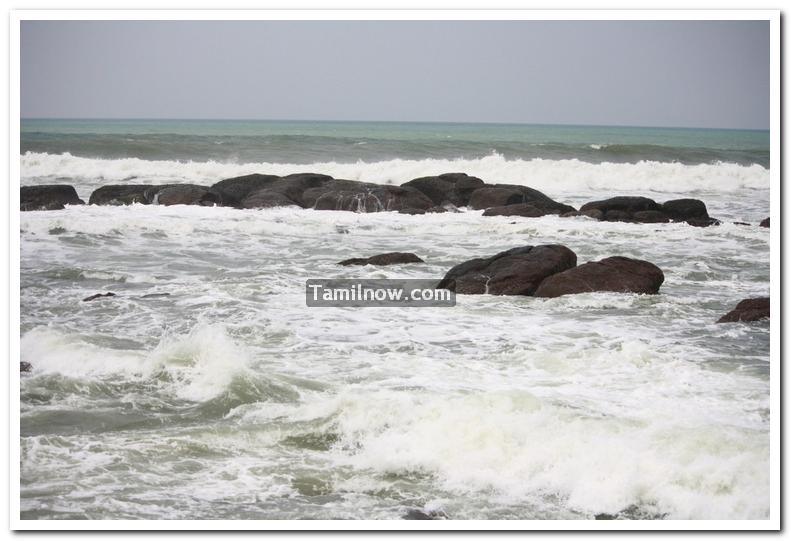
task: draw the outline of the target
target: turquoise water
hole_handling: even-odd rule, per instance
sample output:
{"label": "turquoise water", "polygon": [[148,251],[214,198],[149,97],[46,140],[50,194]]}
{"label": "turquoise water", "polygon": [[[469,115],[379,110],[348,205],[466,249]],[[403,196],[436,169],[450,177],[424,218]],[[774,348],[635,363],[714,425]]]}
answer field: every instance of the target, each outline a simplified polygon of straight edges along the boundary
{"label": "turquoise water", "polygon": [[700,164],[728,163],[769,165],[769,131],[743,130],[555,125],[386,122],[348,122],[205,120],[136,120],[22,119],[21,152],[62,154],[101,159],[135,158],[150,160],[295,163],[377,161],[396,159],[474,159],[496,154],[508,159],[577,159],[591,163],[633,163],[648,161]]}

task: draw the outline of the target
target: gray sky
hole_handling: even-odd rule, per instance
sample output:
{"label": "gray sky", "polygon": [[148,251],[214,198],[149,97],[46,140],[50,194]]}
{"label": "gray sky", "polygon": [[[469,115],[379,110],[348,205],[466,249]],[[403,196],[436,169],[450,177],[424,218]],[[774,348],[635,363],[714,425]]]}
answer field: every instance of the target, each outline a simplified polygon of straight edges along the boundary
{"label": "gray sky", "polygon": [[146,21],[23,21],[21,35],[21,113],[23,117],[118,118],[227,118],[505,122],[750,128],[769,129],[769,22],[711,21],[690,22],[458,21],[333,22],[329,21],[150,22]]}

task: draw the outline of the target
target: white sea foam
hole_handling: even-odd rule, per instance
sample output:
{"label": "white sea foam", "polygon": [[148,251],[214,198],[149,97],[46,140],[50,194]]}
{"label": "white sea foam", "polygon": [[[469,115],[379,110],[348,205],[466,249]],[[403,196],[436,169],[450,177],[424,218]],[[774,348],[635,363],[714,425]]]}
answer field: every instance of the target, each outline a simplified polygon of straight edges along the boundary
{"label": "white sea foam", "polygon": [[769,171],[759,165],[745,166],[730,163],[690,165],[654,162],[592,164],[576,160],[517,159],[509,160],[496,153],[477,159],[437,159],[411,160],[397,159],[377,162],[292,164],[280,163],[244,163],[149,161],[135,158],[119,159],[92,159],[62,154],[28,153],[21,156],[21,168],[23,183],[35,178],[50,182],[59,176],[75,179],[79,193],[87,197],[99,185],[111,183],[144,183],[185,182],[212,184],[222,179],[252,173],[261,173],[282,175],[308,171],[328,174],[336,178],[398,184],[423,176],[460,171],[482,178],[486,183],[506,183],[528,185],[554,195],[585,192],[644,191],[679,193],[713,190],[725,192],[743,189],[769,189]]}

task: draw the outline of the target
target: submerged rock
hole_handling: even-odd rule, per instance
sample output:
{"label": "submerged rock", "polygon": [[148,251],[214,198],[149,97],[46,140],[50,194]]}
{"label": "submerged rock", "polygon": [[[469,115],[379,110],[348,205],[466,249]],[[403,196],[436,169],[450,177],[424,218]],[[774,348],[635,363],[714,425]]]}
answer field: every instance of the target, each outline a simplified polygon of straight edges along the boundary
{"label": "submerged rock", "polygon": [[396,264],[415,263],[422,263],[426,262],[413,253],[392,252],[390,253],[380,254],[366,258],[353,258],[342,261],[337,264],[345,266],[356,265],[375,265],[380,266]]}
{"label": "submerged rock", "polygon": [[556,297],[569,294],[606,291],[651,294],[656,294],[664,280],[664,273],[656,266],[650,262],[617,256],[608,258],[595,262],[589,262],[549,277],[542,282],[535,293],[535,297]]}
{"label": "submerged rock", "polygon": [[572,268],[576,265],[576,254],[565,246],[559,245],[541,245],[516,248],[502,252],[487,258],[479,258],[467,261],[451,268],[437,286],[438,289],[447,289],[460,294],[527,295],[532,295],[544,279],[556,273]]}
{"label": "submerged rock", "polygon": [[116,296],[116,294],[112,292],[107,292],[105,293],[98,293],[85,298],[81,301],[86,302],[94,300],[105,297],[112,297]]}
{"label": "submerged rock", "polygon": [[20,186],[20,211],[51,210],[60,210],[65,208],[65,205],[83,205],[84,201],[79,198],[73,186],[64,184],[59,185]]}
{"label": "submerged rock", "polygon": [[740,301],[733,310],[729,312],[720,318],[716,323],[737,322],[749,322],[762,320],[770,318],[770,297],[761,297],[759,298],[751,298]]}
{"label": "submerged rock", "polygon": [[467,206],[471,195],[475,190],[486,185],[481,179],[462,173],[448,173],[435,176],[423,177],[412,180],[400,185],[417,189],[425,195],[438,207],[449,203],[458,207]]}
{"label": "submerged rock", "polygon": [[405,520],[443,520],[449,517],[442,511],[437,511],[433,510],[427,512],[422,510],[416,509],[410,509],[401,517]]}

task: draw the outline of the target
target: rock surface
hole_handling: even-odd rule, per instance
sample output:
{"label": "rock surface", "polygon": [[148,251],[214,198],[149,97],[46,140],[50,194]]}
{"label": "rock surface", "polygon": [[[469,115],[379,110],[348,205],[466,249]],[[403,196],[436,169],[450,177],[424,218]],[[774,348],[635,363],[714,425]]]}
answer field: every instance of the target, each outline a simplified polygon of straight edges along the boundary
{"label": "rock surface", "polygon": [[366,258],[353,258],[342,261],[337,264],[345,266],[356,265],[375,265],[380,266],[396,264],[413,263],[422,263],[426,262],[413,253],[392,252],[390,253],[380,254]]}
{"label": "rock surface", "polygon": [[447,289],[460,294],[527,295],[532,295],[544,279],[559,272],[572,268],[576,265],[576,254],[567,247],[560,245],[541,245],[520,247],[505,251],[488,258],[478,258],[464,262],[451,268],[437,286],[438,289]]}
{"label": "rock surface", "polygon": [[569,294],[606,291],[656,294],[664,280],[664,274],[657,266],[646,261],[617,256],[603,259],[596,262],[589,262],[549,277],[542,282],[535,293],[535,297],[556,297]]}
{"label": "rock surface", "polygon": [[411,180],[400,186],[415,188],[428,197],[438,207],[449,203],[458,207],[467,206],[471,195],[476,189],[483,187],[485,183],[479,178],[470,176],[464,173],[448,173],[435,176],[423,177]]}
{"label": "rock surface", "polygon": [[551,214],[560,214],[560,211],[556,209],[541,208],[532,203],[517,203],[519,204],[514,204],[497,207],[490,207],[484,211],[483,216],[512,216],[535,217],[539,217]]}
{"label": "rock surface", "polygon": [[666,201],[661,205],[661,209],[672,221],[685,221],[693,219],[705,220],[709,218],[705,203],[697,199],[687,199],[682,199]]}
{"label": "rock surface", "polygon": [[28,372],[32,371],[32,366],[31,364],[27,362],[21,361],[20,364],[20,372]]}
{"label": "rock surface", "polygon": [[152,190],[147,193],[153,194],[152,203],[166,206],[175,205],[187,205],[218,206],[222,204],[222,199],[220,194],[207,187],[193,184],[175,184],[161,187],[159,190]]}
{"label": "rock surface", "polygon": [[152,185],[105,185],[95,190],[91,195],[89,199],[89,204],[94,205],[128,205],[136,203],[143,204],[152,204],[155,194],[163,187]]}
{"label": "rock surface", "polygon": [[221,180],[210,187],[212,191],[219,193],[225,205],[239,207],[244,198],[253,192],[266,188],[275,181],[280,180],[281,177],[275,175],[257,174],[258,173]]}
{"label": "rock surface", "polygon": [[468,205],[470,209],[487,209],[493,207],[502,207],[517,204],[529,203],[550,213],[560,214],[577,210],[572,207],[553,200],[541,192],[526,186],[501,184],[494,184],[482,187],[472,192]]}
{"label": "rock surface", "polygon": [[20,211],[51,210],[60,210],[65,208],[65,205],[83,205],[84,201],[79,198],[74,187],[70,185],[61,184],[59,185],[50,185],[24,186],[20,187]]}
{"label": "rock surface", "polygon": [[768,217],[761,221],[759,225],[762,227],[770,228],[770,218]]}
{"label": "rock surface", "polygon": [[112,292],[108,292],[104,293],[98,293],[90,296],[83,299],[83,302],[86,302],[94,300],[105,297],[112,297],[116,296],[116,294]]}
{"label": "rock surface", "polygon": [[660,205],[653,200],[645,197],[627,196],[616,196],[608,199],[586,203],[580,207],[580,211],[594,210],[599,210],[606,214],[611,211],[619,211],[628,213],[632,213],[642,211],[661,211]]}
{"label": "rock surface", "polygon": [[239,206],[246,209],[254,209],[293,206],[300,207],[297,203],[282,193],[273,190],[269,188],[265,188],[254,192],[245,197],[241,202]]}
{"label": "rock surface", "polygon": [[737,322],[743,321],[748,322],[769,319],[770,315],[770,298],[766,297],[752,298],[743,300],[737,304],[735,308],[720,318],[716,323]]}

